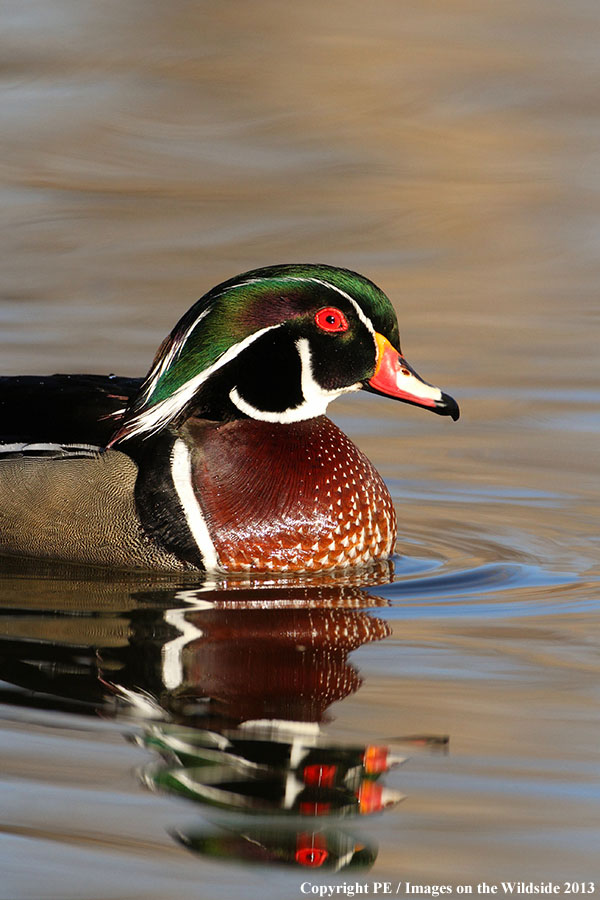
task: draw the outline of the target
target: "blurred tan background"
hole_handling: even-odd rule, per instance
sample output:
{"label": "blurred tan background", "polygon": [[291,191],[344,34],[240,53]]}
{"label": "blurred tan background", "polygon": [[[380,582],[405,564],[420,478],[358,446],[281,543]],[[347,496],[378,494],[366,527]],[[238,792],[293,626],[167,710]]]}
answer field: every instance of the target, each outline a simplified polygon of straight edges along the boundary
{"label": "blurred tan background", "polygon": [[[451,735],[450,756],[412,758],[391,783],[409,796],[399,813],[368,823],[381,848],[376,877],[432,881],[535,877],[581,879],[597,868],[598,624],[598,285],[600,278],[600,8],[597,0],[305,0],[301,3],[229,0],[5,0],[0,31],[0,198],[3,210],[0,270],[1,374],[98,371],[144,375],[159,342],[195,299],[220,280],[252,267],[280,262],[322,261],[358,269],[381,285],[397,307],[406,356],[423,376],[457,397],[463,417],[456,423],[361,393],[333,404],[332,412],[387,478],[399,511],[401,560],[396,584],[381,589],[394,636],[351,656],[366,682],[359,694],[333,707],[330,731],[346,741],[428,731]],[[20,742],[1,732],[30,782],[15,802],[18,835],[46,834],[39,784],[53,779],[52,758],[71,781],[51,807],[65,837],[8,857],[8,866],[33,872],[34,896],[73,896],[72,860],[85,869],[89,895],[164,897],[161,881],[147,887],[149,860],[122,846],[99,868],[97,892],[72,823],[90,818],[95,852],[121,839],[123,810],[131,810],[132,762],[119,766],[118,733],[98,770],[97,796],[120,789],[102,805],[72,790],[88,759],[68,739],[58,751],[35,742],[26,723]],[[168,830],[176,819],[146,796],[132,816],[131,834],[154,830],[163,849],[150,853],[182,897],[198,897],[198,861],[174,849]],[[284,897],[299,897],[297,886],[266,881],[264,873],[216,866],[201,869],[203,896]],[[48,878],[45,854],[66,861],[63,877]]]}
{"label": "blurred tan background", "polygon": [[190,303],[219,280],[256,265],[288,261],[325,261],[359,269],[389,292],[399,312],[406,354],[425,375],[447,386],[545,384],[550,376],[562,387],[586,386],[596,361],[596,337],[589,330],[597,313],[599,178],[599,18],[596,2],[442,0],[305,3],[153,2],[8,0],[3,6],[1,175],[3,216],[0,275],[0,312],[4,349],[2,372],[103,371],[142,374],[161,338]]}

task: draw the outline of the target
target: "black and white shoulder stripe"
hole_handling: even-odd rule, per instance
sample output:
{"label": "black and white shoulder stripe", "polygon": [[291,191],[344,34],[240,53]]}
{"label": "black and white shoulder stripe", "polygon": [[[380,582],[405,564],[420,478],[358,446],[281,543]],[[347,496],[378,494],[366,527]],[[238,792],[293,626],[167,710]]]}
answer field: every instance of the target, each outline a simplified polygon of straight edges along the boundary
{"label": "black and white shoulder stripe", "polygon": [[103,448],[95,445],[83,443],[26,442],[10,442],[8,443],[0,443],[0,460],[23,458],[39,458],[56,459],[79,458],[93,458],[103,452]]}

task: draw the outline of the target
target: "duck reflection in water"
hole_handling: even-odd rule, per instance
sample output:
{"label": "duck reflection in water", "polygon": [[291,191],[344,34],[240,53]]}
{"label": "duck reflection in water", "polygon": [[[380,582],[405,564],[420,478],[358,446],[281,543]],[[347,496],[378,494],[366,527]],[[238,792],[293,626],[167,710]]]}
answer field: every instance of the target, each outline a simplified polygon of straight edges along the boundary
{"label": "duck reflection in water", "polygon": [[281,587],[258,590],[238,584],[235,590],[161,589],[156,584],[129,594],[100,590],[100,597],[82,605],[90,614],[64,615],[32,614],[12,618],[13,627],[4,628],[4,651],[0,674],[4,680],[44,694],[92,704],[102,714],[137,720],[134,739],[157,752],[158,758],[139,773],[147,787],[187,798],[204,807],[203,825],[196,830],[176,833],[175,837],[193,851],[206,855],[331,869],[372,865],[377,849],[341,827],[327,827],[328,820],[377,812],[397,803],[403,795],[382,785],[381,776],[404,757],[380,744],[340,745],[327,740],[320,731],[330,705],[357,691],[362,681],[347,655],[365,643],[388,637],[389,625],[369,612],[387,602],[351,585],[337,586],[326,582],[318,586]]}

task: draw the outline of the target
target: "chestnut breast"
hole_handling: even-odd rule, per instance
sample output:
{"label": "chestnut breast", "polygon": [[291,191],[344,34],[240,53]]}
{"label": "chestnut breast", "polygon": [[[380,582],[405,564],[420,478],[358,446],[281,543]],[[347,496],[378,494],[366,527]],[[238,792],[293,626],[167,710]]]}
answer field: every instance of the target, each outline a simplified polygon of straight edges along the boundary
{"label": "chestnut breast", "polygon": [[390,495],[382,479],[362,452],[327,418],[323,416],[285,425],[246,419],[218,425],[191,418],[185,425],[192,454],[192,479],[194,492],[204,515],[221,567],[230,571],[253,569],[268,571],[315,571],[337,567],[356,566],[390,555],[396,539],[396,518]]}

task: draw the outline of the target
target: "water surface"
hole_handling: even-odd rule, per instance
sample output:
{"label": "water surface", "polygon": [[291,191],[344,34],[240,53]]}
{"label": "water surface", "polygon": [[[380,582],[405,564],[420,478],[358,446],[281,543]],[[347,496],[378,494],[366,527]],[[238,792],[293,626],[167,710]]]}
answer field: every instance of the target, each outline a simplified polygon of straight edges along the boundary
{"label": "water surface", "polygon": [[[2,60],[2,199],[5,212],[0,287],[3,374],[85,371],[143,375],[162,337],[195,299],[218,281],[252,267],[286,261],[321,261],[359,269],[383,287],[398,310],[404,352],[422,375],[458,398],[463,416],[457,424],[370,395],[346,397],[331,407],[332,416],[371,458],[390,486],[399,513],[400,537],[393,565],[352,577],[276,584],[258,579],[218,584],[7,561],[0,565],[1,715],[0,898],[25,900],[115,898],[295,898],[304,880],[325,884],[383,881],[475,885],[481,880],[587,881],[598,876],[598,335],[598,9],[586,1],[466,2],[305,4],[62,3],[5,3]],[[367,771],[389,746],[389,771]],[[289,723],[278,730],[248,723],[267,718]]]}

